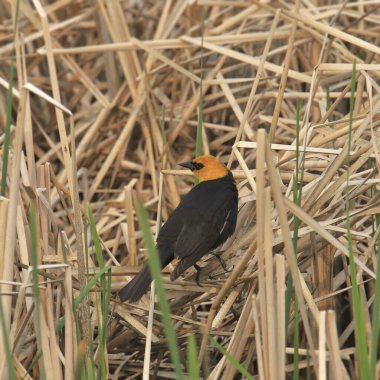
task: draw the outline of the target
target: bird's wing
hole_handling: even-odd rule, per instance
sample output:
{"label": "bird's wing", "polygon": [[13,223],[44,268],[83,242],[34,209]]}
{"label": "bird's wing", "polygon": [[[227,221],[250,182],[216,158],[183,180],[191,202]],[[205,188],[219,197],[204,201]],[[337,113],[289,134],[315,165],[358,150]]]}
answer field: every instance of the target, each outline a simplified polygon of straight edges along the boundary
{"label": "bird's wing", "polygon": [[218,228],[210,228],[210,224],[206,222],[200,222],[196,224],[185,224],[182,229],[180,233],[176,242],[175,249],[175,255],[182,259],[189,257],[194,257],[194,263],[201,257],[206,254],[209,250],[215,243],[219,236]]}
{"label": "bird's wing", "polygon": [[232,235],[235,230],[237,219],[237,201],[233,199],[225,203],[224,214],[220,217],[224,222],[221,228],[220,227],[220,232],[218,237],[211,249],[214,249],[221,245]]}
{"label": "bird's wing", "polygon": [[199,210],[199,214],[185,221],[178,236],[174,249],[174,254],[182,260],[189,257],[194,258],[194,263],[204,255],[224,242],[233,232],[235,228],[237,209],[233,199],[226,193],[218,193],[214,201],[209,203],[208,208],[204,207],[204,210]]}
{"label": "bird's wing", "polygon": [[180,262],[172,273],[171,278],[172,281],[179,277],[184,271],[195,264],[203,256],[210,251],[211,248],[215,243],[219,235],[218,232],[211,231],[208,223],[199,223],[195,225],[184,225],[184,226],[177,240],[177,243],[175,249],[175,255],[180,258]]}

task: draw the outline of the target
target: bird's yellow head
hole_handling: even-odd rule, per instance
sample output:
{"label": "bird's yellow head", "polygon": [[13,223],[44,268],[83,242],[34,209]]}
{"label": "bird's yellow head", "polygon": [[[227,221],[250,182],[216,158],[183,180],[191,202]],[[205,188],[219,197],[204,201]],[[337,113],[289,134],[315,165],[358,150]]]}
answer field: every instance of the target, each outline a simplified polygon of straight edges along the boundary
{"label": "bird's yellow head", "polygon": [[203,155],[198,157],[191,161],[178,164],[193,171],[194,175],[198,178],[200,182],[209,180],[213,180],[224,177],[228,174],[228,170],[226,166],[222,163],[215,157],[210,155]]}

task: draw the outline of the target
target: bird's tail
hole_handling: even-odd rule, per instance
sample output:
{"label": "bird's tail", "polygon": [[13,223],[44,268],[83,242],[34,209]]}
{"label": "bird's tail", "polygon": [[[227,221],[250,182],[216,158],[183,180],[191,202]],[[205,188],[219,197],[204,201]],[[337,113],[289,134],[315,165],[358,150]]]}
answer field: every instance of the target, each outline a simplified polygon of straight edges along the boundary
{"label": "bird's tail", "polygon": [[123,302],[127,300],[130,302],[137,302],[147,291],[149,287],[151,282],[151,278],[149,266],[149,263],[146,263],[141,271],[125,286],[120,290],[118,294],[121,301]]}
{"label": "bird's tail", "polygon": [[[136,302],[141,299],[148,289],[152,280],[150,272],[149,263],[146,263],[140,272],[125,286],[118,293],[119,297],[122,302],[127,301],[132,302]],[[171,248],[167,246],[157,246],[161,263],[161,269],[167,266],[174,258],[174,254]]]}

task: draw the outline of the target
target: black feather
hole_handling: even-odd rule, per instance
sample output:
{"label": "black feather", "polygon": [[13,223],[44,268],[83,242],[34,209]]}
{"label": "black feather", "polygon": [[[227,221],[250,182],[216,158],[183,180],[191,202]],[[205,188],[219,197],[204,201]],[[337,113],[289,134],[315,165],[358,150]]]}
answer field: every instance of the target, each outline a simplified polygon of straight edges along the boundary
{"label": "black feather", "polygon": [[[159,232],[157,240],[157,248],[159,253],[162,269],[176,257],[180,258],[180,262],[170,276],[173,281],[187,269],[195,264],[202,257],[225,242],[233,233],[236,227],[238,200],[238,193],[231,173],[229,172],[226,176],[215,180],[203,181],[189,192],[170,216]],[[122,301],[127,300],[131,302],[136,302],[143,296],[148,289],[151,282],[151,278],[148,264],[146,264],[138,275],[119,292],[119,296]]]}

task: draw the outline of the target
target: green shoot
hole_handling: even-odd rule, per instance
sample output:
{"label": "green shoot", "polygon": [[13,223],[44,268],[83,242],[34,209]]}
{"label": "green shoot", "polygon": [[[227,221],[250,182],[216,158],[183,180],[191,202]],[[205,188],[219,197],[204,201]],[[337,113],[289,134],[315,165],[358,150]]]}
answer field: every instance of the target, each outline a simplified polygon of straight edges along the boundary
{"label": "green shoot", "polygon": [[223,346],[218,343],[215,339],[210,336],[209,335],[209,339],[213,346],[215,346],[218,350],[220,352],[233,364],[237,371],[239,371],[243,376],[245,378],[249,380],[254,380],[254,378],[241,363],[238,362],[231,354],[227,352]]}
{"label": "green shoot", "polygon": [[349,118],[349,129],[347,153],[347,174],[346,195],[345,199],[347,220],[346,220],[349,257],[349,263],[352,291],[353,310],[355,329],[355,336],[357,344],[357,351],[359,362],[359,371],[361,379],[369,379],[368,352],[366,338],[366,324],[364,311],[365,307],[363,300],[360,294],[360,290],[357,283],[356,272],[356,265],[354,261],[352,242],[349,207],[350,203],[349,196],[349,178],[350,156],[352,133],[353,115],[355,96],[356,72],[356,64],[354,61],[353,66],[351,81],[350,111]]}
{"label": "green shoot", "polygon": [[184,377],[180,360],[179,347],[170,316],[170,308],[165,293],[161,272],[161,263],[155,246],[148,219],[147,213],[141,201],[139,201],[137,213],[138,217],[143,233],[145,246],[149,254],[149,265],[151,274],[154,281],[162,317],[165,333],[168,343],[169,350],[172,363],[173,363],[176,375],[176,379],[182,380]]}

